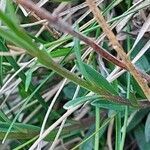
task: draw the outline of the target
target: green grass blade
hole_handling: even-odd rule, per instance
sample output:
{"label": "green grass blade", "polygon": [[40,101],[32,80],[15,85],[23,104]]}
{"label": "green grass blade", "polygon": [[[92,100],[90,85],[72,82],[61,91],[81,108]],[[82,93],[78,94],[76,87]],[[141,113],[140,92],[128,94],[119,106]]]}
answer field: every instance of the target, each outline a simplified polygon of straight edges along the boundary
{"label": "green grass blade", "polygon": [[85,96],[87,97],[82,97],[76,98],[68,102],[63,106],[65,110],[66,109],[70,109],[77,106],[77,105],[82,104],[88,101],[92,101],[99,98],[101,96]]}
{"label": "green grass blade", "polygon": [[[15,71],[18,71],[16,70],[20,69],[19,65],[18,65],[12,56],[8,56],[7,58],[6,56],[7,61],[11,64]],[[42,104],[44,108],[47,108],[48,107],[44,100],[40,95],[41,94],[35,93],[35,98]],[[22,80],[22,81],[24,84],[25,87],[26,76],[22,70],[18,75],[19,75],[19,76]],[[8,52],[8,48],[5,46],[5,42],[4,44],[0,39],[1,46],[3,50],[4,51]],[[32,83],[31,83],[29,87],[29,95],[33,92],[35,88],[34,87]]]}
{"label": "green grass blade", "polygon": [[[77,65],[84,76],[87,80],[101,89],[101,90],[106,91],[106,93],[117,95],[118,95],[117,93],[111,84],[98,72],[94,69],[88,65],[84,63],[82,63],[82,66],[84,66],[81,68],[79,64],[77,62]],[[84,70],[82,70],[82,69],[84,67]]]}

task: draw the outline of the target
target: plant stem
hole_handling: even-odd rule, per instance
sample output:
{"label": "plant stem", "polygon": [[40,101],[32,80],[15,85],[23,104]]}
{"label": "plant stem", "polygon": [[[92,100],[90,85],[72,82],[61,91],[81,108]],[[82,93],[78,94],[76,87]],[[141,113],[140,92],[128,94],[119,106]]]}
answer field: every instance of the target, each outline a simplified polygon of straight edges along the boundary
{"label": "plant stem", "polygon": [[104,18],[101,11],[98,8],[93,0],[86,0],[89,6],[89,7],[94,15],[94,16],[99,24],[100,24],[104,32],[107,36],[109,40],[112,45],[112,46],[116,51],[120,57],[123,61],[124,64],[126,64],[127,69],[133,76],[138,83],[141,88],[143,91],[148,100],[150,101],[150,89],[148,85],[145,81],[145,80],[141,75],[140,73],[139,75],[139,72],[131,62],[128,57],[124,51],[123,47],[122,46],[118,41],[116,37],[107,23]]}
{"label": "plant stem", "polygon": [[47,19],[51,25],[58,29],[59,30],[63,32],[64,32],[68,33],[74,37],[76,37],[87,44],[91,47],[104,58],[111,62],[112,63],[117,64],[115,65],[122,67],[120,68],[126,69],[126,65],[121,61],[106,51],[93,41],[87,37],[83,35],[79,32],[77,32],[74,30],[73,30],[71,26],[56,16],[55,16],[51,14],[45,10],[41,8],[39,8],[32,2],[30,1],[18,0],[16,1],[30,10],[35,12],[39,17],[43,19]]}
{"label": "plant stem", "polygon": [[[48,68],[53,70],[62,76],[83,87],[86,89],[103,96],[105,98],[109,100],[117,103],[121,103],[126,105],[130,105],[131,107],[131,103],[123,98],[119,96],[115,96],[111,95],[105,91],[103,91],[89,82],[78,77],[74,74],[63,68],[59,65],[54,62],[50,57],[46,51],[37,49],[38,48],[34,45],[31,50],[27,43],[24,44],[30,49],[27,49],[29,53],[33,56],[38,58],[39,62],[40,62]],[[57,28],[64,32],[66,32],[78,38],[86,43],[94,49],[102,52],[102,56],[103,54],[105,55],[106,53],[94,42],[88,38],[84,36],[80,33],[73,30],[68,24],[57,17],[52,15],[44,9],[40,8],[39,8],[32,2],[30,1],[18,0],[16,1],[29,9],[33,11],[40,17],[48,20],[51,24],[52,25]],[[145,107],[149,106],[148,103],[142,102],[139,104],[141,107]],[[105,56],[112,62],[113,62],[112,57],[116,58],[108,53],[109,54]],[[119,61],[118,63],[120,64],[120,60],[116,59],[116,61]],[[24,33],[25,38],[29,40],[27,41],[31,41],[26,37]],[[122,67],[123,69],[124,67],[124,63]]]}
{"label": "plant stem", "polygon": [[115,128],[116,132],[115,139],[115,150],[119,150],[121,138],[121,131],[120,133],[121,129],[121,114],[122,113],[118,112],[115,117]]}
{"label": "plant stem", "polygon": [[[125,112],[124,117],[125,115],[124,120],[124,122],[122,136],[120,147],[120,150],[123,150],[125,142],[126,131],[127,125],[128,114],[129,108],[127,105],[125,108]],[[130,85],[131,81],[130,83],[131,77],[130,75],[127,71],[127,96],[126,94],[127,100],[130,96]],[[131,47],[131,43],[129,35],[127,38],[127,51],[129,51]],[[128,25],[127,28],[127,32],[130,32],[130,25]],[[128,8],[130,8],[130,1],[128,4]]]}
{"label": "plant stem", "polygon": [[[121,129],[121,112],[118,111],[115,117],[115,150],[119,150],[121,138],[121,131],[120,133]],[[119,92],[118,83],[117,79],[116,81],[114,81],[116,91]]]}
{"label": "plant stem", "polygon": [[100,111],[99,107],[95,107],[96,120],[95,127],[95,133],[96,131],[95,138],[95,150],[99,150],[99,131],[98,133],[100,126]]}

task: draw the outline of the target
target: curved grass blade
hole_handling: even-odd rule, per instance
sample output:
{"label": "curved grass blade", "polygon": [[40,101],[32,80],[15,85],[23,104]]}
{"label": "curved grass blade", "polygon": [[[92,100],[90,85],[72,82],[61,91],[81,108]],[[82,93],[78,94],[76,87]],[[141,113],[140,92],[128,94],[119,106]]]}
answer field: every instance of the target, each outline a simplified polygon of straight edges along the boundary
{"label": "curved grass blade", "polygon": [[[18,65],[12,56],[8,56],[10,57],[6,57],[7,61],[11,64],[15,71],[18,71],[16,70],[20,69],[19,65]],[[46,103],[42,97],[39,95],[41,94],[35,93],[34,98],[36,98],[42,105],[45,109],[48,107]],[[23,71],[22,71],[18,74],[19,76],[22,80],[22,81],[25,86],[26,77]],[[0,39],[1,46],[4,52],[5,50],[6,52],[9,51],[7,47],[5,45],[4,41],[1,41]],[[35,88],[32,83],[31,83],[29,87],[29,95],[33,92]]]}
{"label": "curved grass blade", "polygon": [[125,110],[125,106],[123,105],[114,103],[104,99],[105,100],[96,100],[91,103],[91,105],[98,107],[103,108],[110,110],[121,111],[123,112]]}
{"label": "curved grass blade", "polygon": [[117,93],[111,84],[99,73],[94,69],[89,66],[83,62],[82,63],[81,56],[81,52],[80,43],[79,39],[75,38],[74,39],[74,49],[76,56],[77,59],[77,63],[76,63],[80,71],[87,80],[88,81],[92,84],[96,85],[99,88],[103,91],[108,91],[105,93],[115,94],[113,95],[118,95]]}
{"label": "curved grass blade", "polygon": [[68,102],[63,106],[65,110],[66,109],[70,109],[77,106],[77,105],[82,104],[88,101],[92,101],[96,99],[100,98],[100,96],[95,96],[97,95],[93,96],[89,96],[76,98]]}

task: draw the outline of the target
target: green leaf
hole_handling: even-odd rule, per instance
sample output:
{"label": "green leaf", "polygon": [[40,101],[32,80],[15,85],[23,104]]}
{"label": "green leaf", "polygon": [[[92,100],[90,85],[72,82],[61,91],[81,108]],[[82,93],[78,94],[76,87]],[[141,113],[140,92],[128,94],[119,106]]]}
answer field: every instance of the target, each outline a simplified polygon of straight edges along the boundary
{"label": "green leaf", "polygon": [[[76,90],[76,86],[77,87],[74,83],[69,82],[71,83],[69,83],[63,88],[63,92],[65,96],[65,98],[69,99],[70,101],[72,99]],[[77,95],[77,97],[81,97],[85,95],[87,92],[88,91],[83,88],[81,86],[80,89]]]}
{"label": "green leaf", "polygon": [[66,103],[63,107],[65,109],[70,109],[80,104],[82,104],[88,101],[91,101],[99,98],[101,96],[87,96],[85,97],[86,96],[82,97],[76,98]]}
{"label": "green leaf", "polygon": [[58,48],[60,49],[56,49],[55,51],[50,52],[50,54],[53,58],[58,57],[64,56],[68,54],[70,52],[70,48]]}
{"label": "green leaf", "polygon": [[37,65],[36,61],[26,73],[26,77],[25,86],[25,91],[27,92],[32,80],[32,75],[33,73],[36,69],[36,63]]}
{"label": "green leaf", "polygon": [[[7,57],[6,58],[6,59],[11,65],[14,69],[16,71],[20,69],[19,65],[16,63],[15,59],[11,56]],[[38,99],[38,101],[42,104],[44,108],[47,108],[47,105],[43,98],[39,95],[41,94],[35,93],[34,97],[37,99]],[[24,89],[24,87],[23,87],[25,84],[26,77],[23,71],[20,71],[18,74],[18,75],[21,79],[24,85],[23,86],[21,85],[22,86],[21,89]],[[8,52],[9,51],[5,44],[5,42],[0,39],[0,44],[3,51]],[[28,92],[30,92],[25,94],[26,95],[28,95],[32,93],[35,89],[32,83],[31,85],[30,83],[29,90]],[[4,32],[5,36],[6,35],[8,34]],[[1,35],[1,31],[0,33]],[[25,93],[25,90],[24,91]]]}
{"label": "green leaf", "polygon": [[110,110],[120,111],[124,111],[125,107],[124,105],[114,103],[104,99],[105,100],[96,100],[91,103],[91,105],[98,107],[103,108]]}
{"label": "green leaf", "polygon": [[136,94],[142,97],[142,98],[146,98],[142,90],[141,89],[141,88],[138,84],[136,80],[132,77],[130,78],[132,78],[131,82],[133,87],[133,90],[135,93]]}
{"label": "green leaf", "polygon": [[[35,126],[21,123],[14,123],[14,126],[18,128],[21,128],[23,132],[20,131],[13,127],[9,133],[8,138],[9,139],[22,139],[22,140],[34,138],[35,136],[39,135],[40,131],[40,127]],[[10,125],[9,123],[1,122],[0,123],[0,140],[2,140],[7,132],[8,129]],[[58,132],[58,129],[55,129],[57,130],[51,132],[51,134],[46,137],[46,141],[47,140],[53,141],[55,137],[57,132]],[[69,132],[68,130],[64,132]]]}
{"label": "green leaf", "polygon": [[[29,125],[21,123],[15,123],[14,126],[10,132],[8,136],[9,139],[29,139],[34,137],[39,134],[40,130],[40,128],[32,125]],[[9,128],[10,124],[5,122],[0,122],[0,140],[2,140],[7,132],[8,128]],[[20,129],[21,129],[21,131],[17,130]],[[22,131],[24,132],[21,132]]]}
{"label": "green leaf", "polygon": [[25,89],[26,93],[27,92],[32,79],[32,75],[33,71],[34,70],[30,69],[26,72],[26,76]]}
{"label": "green leaf", "polygon": [[[118,95],[118,94],[110,83],[98,72],[94,69],[88,65],[84,63],[82,63],[82,67],[83,65],[82,69],[81,67],[77,62],[77,65],[79,68],[81,72],[87,80],[98,87],[102,90],[107,91],[107,93],[114,94],[114,95]],[[84,70],[83,68],[84,66]]]}
{"label": "green leaf", "polygon": [[10,0],[5,0],[7,1],[6,8],[6,13],[8,17],[9,15],[10,20],[15,24],[18,24],[19,22],[17,17],[16,16],[15,12],[12,1]]}
{"label": "green leaf", "polygon": [[149,113],[146,120],[145,129],[145,134],[146,142],[150,142],[150,113]]}
{"label": "green leaf", "polygon": [[[28,50],[28,51],[32,56],[32,52],[35,51],[38,49],[35,50],[35,48],[33,48],[32,44],[30,44],[25,40],[27,39],[22,39],[24,38],[17,35],[13,32],[10,30],[4,30],[0,28],[0,35],[5,39],[17,45],[18,46]],[[29,40],[32,41],[32,39]],[[36,51],[35,54],[37,53]]]}
{"label": "green leaf", "polygon": [[134,133],[135,137],[137,142],[136,142],[138,145],[140,149],[141,150],[149,150],[150,148],[150,142],[146,142],[144,134],[144,125],[139,125],[141,126],[136,127]]}
{"label": "green leaf", "polygon": [[138,101],[135,95],[135,92],[131,93],[133,92],[130,92],[130,96],[129,101],[131,102],[132,106],[139,107]]}
{"label": "green leaf", "polygon": [[148,60],[144,54],[136,63],[136,66],[141,70],[145,71],[145,72],[149,71],[150,66],[150,62],[149,64]]}
{"label": "green leaf", "polygon": [[149,109],[141,109],[143,110],[138,110],[130,122],[127,128],[127,132],[129,132],[139,124],[149,111]]}
{"label": "green leaf", "polygon": [[44,44],[45,48],[49,48],[50,49],[56,46],[57,44],[57,47],[61,45],[66,42],[72,38],[72,36],[68,35],[64,36],[66,37],[62,37],[57,40],[53,41],[49,43]]}
{"label": "green leaf", "polygon": [[[0,122],[5,122],[10,125],[11,124],[11,120],[9,120],[7,116],[1,111],[0,112]],[[23,132],[24,134],[24,131],[20,128],[16,126],[13,127],[19,131]],[[0,127],[1,127],[1,126],[0,125]]]}
{"label": "green leaf", "polygon": [[35,56],[36,55],[38,54],[38,50],[36,45],[32,42],[32,40],[19,25],[15,23],[10,20],[9,16],[8,16],[1,11],[0,12],[0,19],[8,26],[10,30],[8,30],[8,29],[4,31],[5,30],[1,28],[0,31],[0,35],[1,35],[5,38],[11,42],[12,42],[17,45],[22,47],[28,50],[28,52],[32,54],[34,51]]}
{"label": "green leaf", "polygon": [[0,121],[10,122],[10,121],[4,113],[0,110]]}

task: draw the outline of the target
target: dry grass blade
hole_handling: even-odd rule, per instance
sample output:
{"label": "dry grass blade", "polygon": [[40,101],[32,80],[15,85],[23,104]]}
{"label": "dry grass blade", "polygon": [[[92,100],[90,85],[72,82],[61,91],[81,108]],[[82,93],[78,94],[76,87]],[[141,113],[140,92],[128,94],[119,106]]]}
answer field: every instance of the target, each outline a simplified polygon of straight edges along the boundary
{"label": "dry grass blade", "polygon": [[130,55],[133,50],[138,43],[144,35],[148,30],[148,29],[150,26],[150,15],[149,15],[145,22],[140,30],[138,35],[129,53],[127,54]]}
{"label": "dry grass blade", "polygon": [[0,56],[14,56],[23,54],[25,52],[0,52]]}
{"label": "dry grass blade", "polygon": [[134,77],[138,83],[145,94],[145,95],[148,99],[150,102],[150,89],[145,79],[141,77],[141,75],[139,73],[128,58],[122,47],[116,38],[116,37],[112,31],[111,30],[109,26],[106,22],[103,16],[102,15],[101,11],[99,10],[94,1],[90,0],[87,0],[87,2],[95,17],[98,22],[107,36],[114,49],[118,52],[118,54],[123,61],[126,65],[128,69],[128,70]]}
{"label": "dry grass blade", "polygon": [[76,110],[82,105],[80,105],[76,107],[67,111],[66,113],[53,124],[47,129],[45,131],[40,138],[38,138],[35,142],[30,148],[29,150],[34,150],[40,141],[43,139],[54,129],[64,120],[69,116]]}

